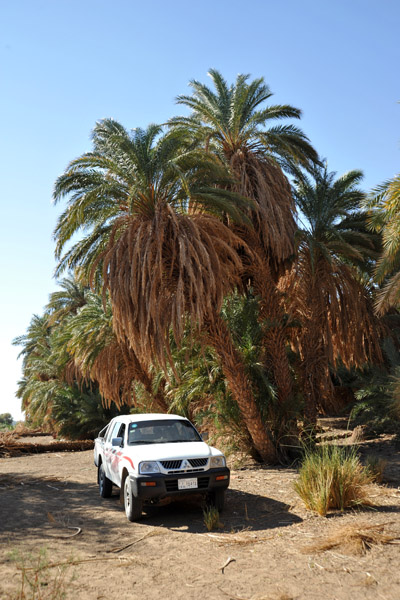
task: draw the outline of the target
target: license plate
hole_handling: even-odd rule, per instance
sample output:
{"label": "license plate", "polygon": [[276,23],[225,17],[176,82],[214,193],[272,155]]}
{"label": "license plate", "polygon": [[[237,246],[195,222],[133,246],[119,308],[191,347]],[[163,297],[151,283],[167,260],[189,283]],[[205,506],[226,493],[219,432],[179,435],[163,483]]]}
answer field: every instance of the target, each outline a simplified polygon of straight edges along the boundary
{"label": "license plate", "polygon": [[178,488],[179,490],[190,489],[198,488],[198,479],[196,478],[189,478],[185,479],[178,479]]}

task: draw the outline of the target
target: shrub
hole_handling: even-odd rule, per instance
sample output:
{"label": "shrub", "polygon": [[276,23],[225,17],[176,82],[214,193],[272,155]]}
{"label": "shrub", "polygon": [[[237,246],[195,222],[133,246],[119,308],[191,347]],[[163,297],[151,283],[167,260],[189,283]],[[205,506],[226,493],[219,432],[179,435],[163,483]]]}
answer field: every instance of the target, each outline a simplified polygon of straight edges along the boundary
{"label": "shrub", "polygon": [[294,485],[295,490],[303,500],[307,508],[316,512],[324,517],[330,509],[343,509],[357,505],[369,504],[366,486],[371,483],[372,477],[368,470],[364,468],[360,462],[355,450],[335,445],[322,445],[313,450],[307,450],[299,472],[299,479]]}
{"label": "shrub", "polygon": [[214,506],[210,506],[203,509],[204,522],[208,531],[211,531],[220,528],[222,525],[219,519],[219,511]]}
{"label": "shrub", "polygon": [[57,564],[57,568],[52,568],[55,566],[49,559],[47,549],[41,548],[33,554],[22,554],[16,550],[10,553],[9,557],[15,564],[21,576],[19,591],[13,596],[13,600],[63,600],[66,598],[68,589],[73,579],[73,574],[71,570],[72,565],[74,564],[72,558],[64,563]]}

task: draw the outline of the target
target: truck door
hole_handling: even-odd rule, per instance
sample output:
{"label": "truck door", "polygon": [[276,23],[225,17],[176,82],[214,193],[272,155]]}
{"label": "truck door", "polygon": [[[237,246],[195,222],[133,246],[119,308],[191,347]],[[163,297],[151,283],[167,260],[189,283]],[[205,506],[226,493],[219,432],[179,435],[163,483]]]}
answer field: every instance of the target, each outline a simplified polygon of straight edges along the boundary
{"label": "truck door", "polygon": [[[125,432],[126,428],[124,423],[116,422],[110,432],[110,436],[107,440],[107,450],[106,454],[107,466],[106,471],[108,476],[116,485],[120,486],[120,472],[119,467],[123,452]],[[112,446],[112,439],[117,438],[117,437],[122,438],[122,446]]]}
{"label": "truck door", "polygon": [[112,481],[117,484],[118,484],[113,473],[119,469],[115,469],[115,465],[118,460],[117,451],[120,450],[118,447],[112,447],[112,439],[118,436],[122,423],[117,421],[110,427],[105,441],[104,448],[104,455],[105,469],[107,477]]}

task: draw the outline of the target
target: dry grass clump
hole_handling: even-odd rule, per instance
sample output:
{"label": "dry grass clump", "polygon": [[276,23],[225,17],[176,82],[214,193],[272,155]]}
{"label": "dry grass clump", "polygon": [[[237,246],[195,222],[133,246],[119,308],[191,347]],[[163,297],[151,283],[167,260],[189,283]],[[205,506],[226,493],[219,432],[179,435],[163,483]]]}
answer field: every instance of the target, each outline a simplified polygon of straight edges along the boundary
{"label": "dry grass clump", "polygon": [[299,479],[294,483],[294,488],[304,502],[307,508],[316,512],[324,517],[330,509],[343,509],[359,505],[371,505],[372,501],[368,497],[368,486],[372,481],[371,473],[361,464],[355,450],[335,445],[322,445],[316,449],[305,453],[305,457],[299,472]]}
{"label": "dry grass clump", "polygon": [[208,531],[219,529],[224,526],[220,522],[219,515],[219,511],[214,506],[208,506],[203,511],[204,522]]}
{"label": "dry grass clump", "polygon": [[372,525],[362,524],[353,524],[340,527],[332,534],[328,537],[305,549],[306,552],[322,552],[327,550],[338,549],[342,552],[349,554],[364,554],[375,545],[389,544],[399,537],[384,533],[384,527],[390,523]]}
{"label": "dry grass clump", "polygon": [[10,443],[15,442],[18,437],[11,431],[8,431],[4,432],[0,432],[0,444],[6,444]]}
{"label": "dry grass clump", "polygon": [[[41,428],[35,427],[30,427],[24,422],[26,421],[19,421],[16,425],[14,429],[14,432],[18,435],[29,435],[29,436],[37,434],[43,434],[43,430]],[[47,435],[49,435],[48,432]]]}

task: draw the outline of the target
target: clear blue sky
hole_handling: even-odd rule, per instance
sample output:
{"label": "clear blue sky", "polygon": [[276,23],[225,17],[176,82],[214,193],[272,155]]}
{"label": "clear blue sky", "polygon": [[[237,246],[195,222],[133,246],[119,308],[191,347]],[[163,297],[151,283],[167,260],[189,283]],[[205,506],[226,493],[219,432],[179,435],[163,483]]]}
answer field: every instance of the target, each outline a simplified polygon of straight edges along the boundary
{"label": "clear blue sky", "polygon": [[206,82],[209,67],[218,68],[230,82],[240,73],[249,73],[254,77],[264,76],[274,94],[273,103],[291,103],[305,112],[300,124],[322,157],[327,157],[330,169],[340,173],[358,167],[365,172],[365,190],[400,172],[400,45],[399,41],[400,3],[396,0],[287,0],[283,2],[264,0],[204,0],[200,2],[153,0],[146,2],[132,0],[3,0],[0,4],[0,186],[2,229],[0,238],[1,280],[1,364],[0,412],[11,412],[15,418],[20,418],[19,401],[13,397],[21,370],[10,340],[25,332],[33,313],[40,314],[55,286],[52,232],[61,207],[51,205],[53,183],[71,159],[90,149],[90,132],[97,119],[113,116],[129,128],[164,121],[181,110],[174,103],[175,95],[188,92],[187,83],[192,77]]}

